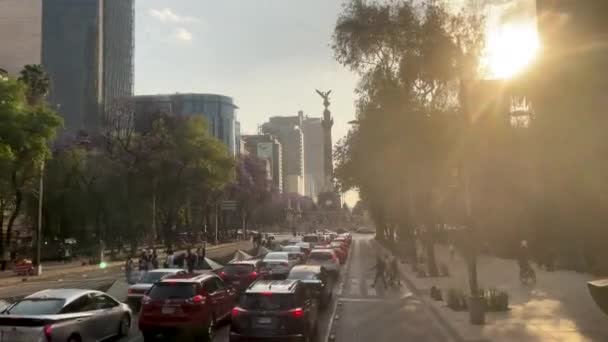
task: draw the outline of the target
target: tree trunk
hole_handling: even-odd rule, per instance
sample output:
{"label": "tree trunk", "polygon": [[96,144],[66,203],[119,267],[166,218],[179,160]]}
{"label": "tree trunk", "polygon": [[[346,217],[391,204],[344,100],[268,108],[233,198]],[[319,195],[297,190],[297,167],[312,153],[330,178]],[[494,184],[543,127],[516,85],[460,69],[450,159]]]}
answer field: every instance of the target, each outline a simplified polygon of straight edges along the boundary
{"label": "tree trunk", "polygon": [[23,196],[20,187],[17,183],[17,176],[16,171],[13,171],[11,178],[13,188],[15,197],[15,199],[13,211],[9,218],[8,224],[7,225],[5,245],[10,245],[11,238],[13,225],[20,213]]}

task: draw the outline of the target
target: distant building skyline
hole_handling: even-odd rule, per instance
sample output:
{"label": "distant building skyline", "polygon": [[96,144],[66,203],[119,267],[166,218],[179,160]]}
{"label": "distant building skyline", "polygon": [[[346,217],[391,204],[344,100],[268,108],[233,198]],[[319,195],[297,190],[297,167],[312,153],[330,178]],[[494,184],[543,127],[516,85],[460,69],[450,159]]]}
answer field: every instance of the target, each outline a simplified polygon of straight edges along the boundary
{"label": "distant building skyline", "polygon": [[280,141],[275,137],[269,134],[259,134],[257,135],[244,135],[242,138],[245,143],[245,148],[248,153],[261,159],[269,161],[270,167],[270,178],[275,188],[281,193],[283,192],[283,180],[284,176],[283,172],[282,151],[282,147]]}
{"label": "distant building skyline", "polygon": [[240,154],[240,125],[237,119],[237,115],[236,111],[238,108],[231,97],[217,94],[161,94],[157,95],[140,95],[134,96],[136,119],[136,124],[143,125],[150,124],[147,117],[154,114],[165,114],[171,116],[190,116],[199,115],[204,117],[208,122],[210,134],[225,144],[229,150],[230,154],[235,156]]}
{"label": "distant building skyline", "polygon": [[317,199],[319,192],[323,190],[325,180],[324,157],[324,147],[322,122],[321,118],[306,117],[306,115],[303,120],[304,151],[305,169],[305,194],[315,200]]}

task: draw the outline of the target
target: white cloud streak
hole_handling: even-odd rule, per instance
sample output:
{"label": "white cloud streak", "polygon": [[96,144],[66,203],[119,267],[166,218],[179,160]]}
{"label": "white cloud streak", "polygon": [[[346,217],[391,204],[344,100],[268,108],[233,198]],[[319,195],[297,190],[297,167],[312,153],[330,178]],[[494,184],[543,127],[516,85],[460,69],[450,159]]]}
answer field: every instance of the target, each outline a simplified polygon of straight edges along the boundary
{"label": "white cloud streak", "polygon": [[192,40],[193,36],[191,32],[186,29],[182,27],[178,27],[175,32],[175,38],[180,41],[184,42],[188,42]]}
{"label": "white cloud streak", "polygon": [[155,9],[153,8],[149,10],[149,15],[163,23],[189,23],[198,22],[199,19],[192,17],[186,16],[182,16],[175,13],[169,8]]}

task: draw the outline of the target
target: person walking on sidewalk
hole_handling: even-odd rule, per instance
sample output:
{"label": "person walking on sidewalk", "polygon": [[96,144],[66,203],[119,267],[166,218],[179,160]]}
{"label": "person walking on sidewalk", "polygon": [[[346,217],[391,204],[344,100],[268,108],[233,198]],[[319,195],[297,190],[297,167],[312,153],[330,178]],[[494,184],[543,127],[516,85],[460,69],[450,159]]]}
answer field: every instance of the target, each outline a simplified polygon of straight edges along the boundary
{"label": "person walking on sidewalk", "polygon": [[382,256],[378,254],[377,258],[375,267],[374,267],[376,271],[375,276],[374,282],[372,286],[373,287],[375,288],[379,278],[381,278],[384,285],[384,288],[388,288],[387,283],[385,275],[386,269],[386,265],[384,260]]}
{"label": "person walking on sidewalk", "polygon": [[194,273],[194,269],[196,264],[196,258],[194,254],[192,253],[191,249],[188,249],[187,252],[186,259],[185,257],[185,262],[187,267],[188,273]]}
{"label": "person walking on sidewalk", "polygon": [[397,257],[392,255],[389,266],[389,270],[391,277],[390,281],[392,285],[395,285],[399,287],[402,285],[400,279],[398,263]]}
{"label": "person walking on sidewalk", "polygon": [[166,262],[165,264],[167,268],[175,268],[176,266],[175,261],[175,257],[174,252],[170,249],[167,250],[167,255]]}
{"label": "person walking on sidewalk", "polygon": [[7,266],[10,261],[10,252],[8,247],[3,247],[2,251],[2,255],[1,268],[3,272],[6,271]]}
{"label": "person walking on sidewalk", "polygon": [[125,277],[128,283],[130,283],[132,277],[133,267],[133,262],[131,254],[127,259],[125,265]]}

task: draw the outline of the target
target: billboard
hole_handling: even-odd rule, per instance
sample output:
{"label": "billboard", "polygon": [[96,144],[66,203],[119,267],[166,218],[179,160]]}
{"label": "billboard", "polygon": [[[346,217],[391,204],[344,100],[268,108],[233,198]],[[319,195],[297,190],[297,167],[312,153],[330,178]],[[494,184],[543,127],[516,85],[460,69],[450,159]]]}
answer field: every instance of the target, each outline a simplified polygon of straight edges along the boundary
{"label": "billboard", "polygon": [[273,157],[273,143],[271,142],[263,142],[257,144],[257,157],[263,159],[267,159],[271,161],[272,161]]}

